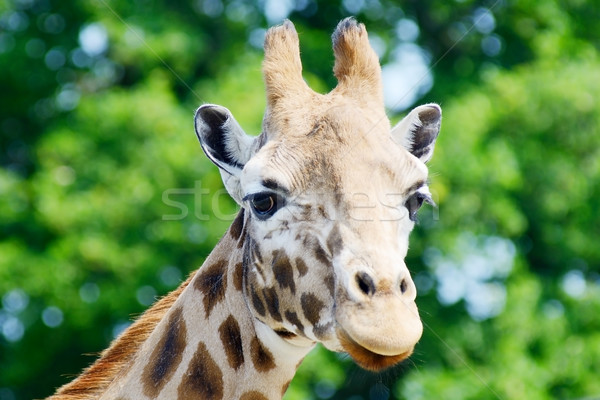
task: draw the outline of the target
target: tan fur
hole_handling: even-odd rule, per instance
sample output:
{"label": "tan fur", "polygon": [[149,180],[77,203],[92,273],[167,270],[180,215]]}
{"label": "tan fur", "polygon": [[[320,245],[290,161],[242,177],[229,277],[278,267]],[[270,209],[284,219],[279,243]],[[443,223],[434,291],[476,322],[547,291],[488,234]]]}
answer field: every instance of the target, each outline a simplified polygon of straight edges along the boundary
{"label": "tan fur", "polygon": [[102,352],[101,357],[89,367],[76,379],[60,388],[49,400],[85,400],[98,398],[121,371],[126,367],[136,354],[138,350],[192,279],[196,272],[193,272],[179,287],[159,300],[118,337],[113,342],[109,348]]}
{"label": "tan fur", "polygon": [[[220,168],[226,189],[243,208],[226,235],[213,250],[202,269],[173,292],[159,301],[125,332],[78,379],[62,387],[51,400],[187,398],[236,399],[281,399],[281,387],[286,389],[299,364],[317,342],[334,351],[346,351],[363,369],[380,370],[402,361],[411,354],[423,331],[415,301],[416,289],[404,260],[417,209],[428,197],[426,161],[430,159],[440,126],[441,110],[437,105],[418,106],[396,130],[392,130],[383,105],[381,73],[376,53],[370,47],[365,26],[350,18],[340,22],[332,37],[336,59],[334,70],[339,85],[326,95],[313,92],[303,80],[298,35],[289,21],[266,32],[263,69],[268,103],[260,138],[248,137],[226,108],[208,103],[196,111],[195,129],[205,154]],[[263,210],[264,200],[270,200],[270,208]]]}
{"label": "tan fur", "polygon": [[268,132],[268,140],[272,140],[281,133],[289,136],[295,133],[304,135],[306,130],[316,129],[324,110],[331,109],[333,115],[338,115],[343,111],[337,111],[347,107],[354,111],[361,109],[369,110],[369,114],[376,117],[373,126],[385,121],[386,134],[389,130],[388,120],[384,113],[383,90],[379,60],[368,40],[368,36],[365,26],[347,18],[339,24],[332,38],[335,57],[334,74],[338,80],[338,85],[328,94],[318,94],[308,86],[302,76],[302,67],[299,48],[299,39],[292,23],[287,20],[283,25],[270,28],[265,38],[263,69],[267,101],[267,108],[263,122],[263,135]]}
{"label": "tan fur", "polygon": [[365,26],[361,23],[354,29],[349,29],[344,32],[344,35],[334,35],[333,40],[333,45],[335,56],[334,74],[339,82],[335,90],[336,92],[365,101],[365,96],[370,97],[370,100],[375,100],[377,106],[381,107],[383,103],[383,95],[380,64],[377,55],[369,44],[367,32]]}
{"label": "tan fur", "polygon": [[[280,109],[284,109],[290,107],[290,101],[297,102],[300,106],[310,96],[315,93],[307,85],[302,78],[302,68],[299,49],[299,41],[298,36],[291,22],[287,21],[282,26],[270,29],[265,39],[263,68],[269,111],[277,113]],[[277,30],[278,34],[272,34]]]}

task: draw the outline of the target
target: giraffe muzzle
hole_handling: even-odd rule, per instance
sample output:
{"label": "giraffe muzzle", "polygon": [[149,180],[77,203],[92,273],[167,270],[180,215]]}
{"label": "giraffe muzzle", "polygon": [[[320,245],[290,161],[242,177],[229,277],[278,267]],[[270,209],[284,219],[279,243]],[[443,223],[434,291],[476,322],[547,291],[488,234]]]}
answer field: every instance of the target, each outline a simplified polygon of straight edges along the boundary
{"label": "giraffe muzzle", "polygon": [[374,295],[367,298],[363,301],[355,302],[348,300],[339,305],[336,314],[337,325],[336,334],[342,347],[355,361],[361,367],[368,370],[378,371],[392,366],[408,358],[412,353],[415,346],[421,337],[423,328],[415,302],[397,294],[388,292]]}
{"label": "giraffe muzzle", "polygon": [[362,346],[352,339],[344,329],[338,329],[337,336],[345,352],[347,352],[358,365],[367,370],[374,371],[380,371],[395,365],[406,359],[412,354],[414,347],[402,353],[395,355],[385,355],[374,352]]}

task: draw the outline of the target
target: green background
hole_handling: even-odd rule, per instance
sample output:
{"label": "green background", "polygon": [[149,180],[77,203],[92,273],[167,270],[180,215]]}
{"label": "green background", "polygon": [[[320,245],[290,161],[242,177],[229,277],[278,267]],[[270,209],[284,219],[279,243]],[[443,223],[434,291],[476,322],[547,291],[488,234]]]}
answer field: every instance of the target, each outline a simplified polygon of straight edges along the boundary
{"label": "green background", "polygon": [[432,193],[440,208],[423,208],[407,260],[419,291],[417,300],[425,326],[423,337],[410,361],[378,375],[362,371],[347,357],[318,348],[307,357],[285,399],[600,399],[600,5],[597,1],[575,0],[511,1],[267,0],[201,0],[179,1],[127,0],[0,0],[0,400],[44,398],[79,372],[135,317],[199,266],[230,223],[236,207],[223,190],[218,170],[203,156],[193,131],[193,111],[204,102],[226,105],[249,133],[258,134],[265,104],[260,67],[264,29],[288,16],[300,34],[305,77],[316,90],[325,92],[335,85],[329,35],[341,17],[353,15],[365,23],[385,67],[421,64],[423,72],[396,78],[409,80],[411,92],[390,105],[391,120],[398,121],[409,106],[434,101],[444,109],[443,127],[430,168]]}

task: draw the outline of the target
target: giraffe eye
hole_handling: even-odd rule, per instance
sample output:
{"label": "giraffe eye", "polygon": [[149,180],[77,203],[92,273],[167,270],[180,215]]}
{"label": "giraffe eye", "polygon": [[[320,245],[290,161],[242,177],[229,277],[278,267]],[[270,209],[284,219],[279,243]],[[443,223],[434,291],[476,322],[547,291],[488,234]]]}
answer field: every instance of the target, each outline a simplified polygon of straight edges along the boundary
{"label": "giraffe eye", "polygon": [[261,219],[266,219],[273,215],[278,209],[284,205],[284,199],[280,196],[274,193],[264,192],[259,193],[247,196],[251,207],[257,216]]}
{"label": "giraffe eye", "polygon": [[410,196],[405,203],[405,207],[407,208],[409,215],[409,219],[414,222],[418,221],[417,220],[417,213],[424,201],[430,204],[434,204],[433,201],[429,195],[424,193],[416,192]]}

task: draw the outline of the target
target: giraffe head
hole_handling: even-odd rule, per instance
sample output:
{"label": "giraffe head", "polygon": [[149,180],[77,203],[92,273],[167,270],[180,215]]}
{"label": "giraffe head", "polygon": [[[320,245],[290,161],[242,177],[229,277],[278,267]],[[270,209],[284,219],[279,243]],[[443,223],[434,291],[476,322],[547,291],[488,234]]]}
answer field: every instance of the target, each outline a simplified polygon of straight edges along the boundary
{"label": "giraffe head", "polygon": [[227,109],[216,105],[204,105],[196,112],[195,127],[204,152],[219,167],[227,190],[243,209],[235,224],[240,233],[238,245],[244,249],[243,284],[247,304],[260,325],[275,332],[284,340],[299,346],[321,342],[331,350],[348,352],[357,363],[366,369],[379,370],[395,364],[411,354],[422,333],[422,326],[415,303],[416,289],[404,260],[408,247],[408,236],[414,225],[417,211],[424,202],[432,202],[427,185],[428,172],[425,164],[431,157],[440,126],[441,109],[433,104],[416,107],[393,129],[385,114],[379,60],[369,44],[365,26],[347,18],[339,24],[332,37],[335,56],[334,72],[339,84],[330,93],[322,95],[311,90],[303,80],[297,33],[289,21],[268,31],[265,41],[264,77],[266,86],[267,104],[262,133],[257,137],[247,136]]}

